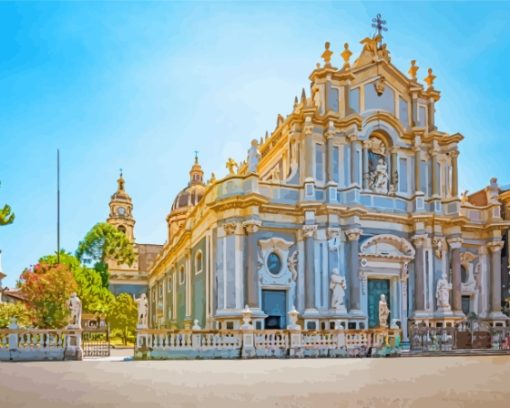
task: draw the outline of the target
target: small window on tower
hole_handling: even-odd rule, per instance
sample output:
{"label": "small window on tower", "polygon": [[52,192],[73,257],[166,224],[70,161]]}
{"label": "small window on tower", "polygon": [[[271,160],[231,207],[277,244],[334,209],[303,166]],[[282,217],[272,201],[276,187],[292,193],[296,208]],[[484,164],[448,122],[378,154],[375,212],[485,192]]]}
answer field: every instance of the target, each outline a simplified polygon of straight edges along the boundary
{"label": "small window on tower", "polygon": [[126,229],[123,225],[119,225],[121,226],[118,226],[118,230],[124,234],[126,234]]}

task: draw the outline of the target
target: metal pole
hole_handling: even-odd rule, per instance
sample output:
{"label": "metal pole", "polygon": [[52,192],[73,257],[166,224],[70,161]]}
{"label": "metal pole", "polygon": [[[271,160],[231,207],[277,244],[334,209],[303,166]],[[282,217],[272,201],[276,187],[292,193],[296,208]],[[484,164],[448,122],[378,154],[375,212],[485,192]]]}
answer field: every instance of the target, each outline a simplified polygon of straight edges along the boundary
{"label": "metal pole", "polygon": [[60,158],[59,149],[57,149],[57,264],[61,263],[60,262]]}

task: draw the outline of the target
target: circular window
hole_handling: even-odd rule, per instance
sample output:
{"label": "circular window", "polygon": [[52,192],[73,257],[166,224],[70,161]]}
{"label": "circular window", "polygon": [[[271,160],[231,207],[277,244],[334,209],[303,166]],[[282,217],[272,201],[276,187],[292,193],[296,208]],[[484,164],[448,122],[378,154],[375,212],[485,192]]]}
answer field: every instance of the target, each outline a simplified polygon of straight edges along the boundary
{"label": "circular window", "polygon": [[282,266],[280,257],[275,253],[274,252],[270,254],[269,255],[267,259],[267,267],[271,274],[277,275],[280,271]]}

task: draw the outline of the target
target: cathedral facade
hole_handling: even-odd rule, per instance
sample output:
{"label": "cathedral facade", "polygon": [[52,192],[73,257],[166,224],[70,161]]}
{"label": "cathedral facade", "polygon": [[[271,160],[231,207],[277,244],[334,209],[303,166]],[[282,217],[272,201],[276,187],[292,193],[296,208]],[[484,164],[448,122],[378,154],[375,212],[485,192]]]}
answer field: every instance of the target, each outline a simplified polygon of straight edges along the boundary
{"label": "cathedral facade", "polygon": [[[251,143],[246,160],[240,163],[229,158],[226,177],[206,181],[197,157],[190,171],[190,183],[177,195],[167,218],[169,236],[164,246],[154,251],[154,261],[147,271],[150,327],[190,328],[194,321],[202,328],[239,329],[245,305],[251,310],[255,329],[286,328],[289,310],[295,308],[305,329],[366,329],[380,326],[379,301],[384,298],[389,310],[388,326],[402,329],[404,340],[410,323],[422,323],[439,327],[451,326],[473,314],[495,326],[507,324],[502,310],[501,253],[509,223],[503,219],[497,184],[482,190],[486,200],[478,204],[458,195],[458,155],[462,134],[447,134],[435,126],[435,110],[441,94],[434,86],[435,74],[428,68],[423,85],[418,79],[419,66],[412,60],[407,76],[392,64],[389,51],[380,34],[361,41],[363,49],[354,62],[347,43],[336,59],[327,42],[320,63],[310,75],[310,92],[303,91],[287,116],[278,115],[275,131]],[[126,201],[124,215],[119,214],[120,203],[112,198],[110,222],[130,216],[131,207]]]}

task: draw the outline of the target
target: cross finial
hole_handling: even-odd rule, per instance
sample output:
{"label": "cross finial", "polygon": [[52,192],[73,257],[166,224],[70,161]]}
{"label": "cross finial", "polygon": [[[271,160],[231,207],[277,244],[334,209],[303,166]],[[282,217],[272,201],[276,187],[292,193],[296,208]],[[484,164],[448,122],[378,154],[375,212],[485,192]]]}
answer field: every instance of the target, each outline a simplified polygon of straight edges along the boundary
{"label": "cross finial", "polygon": [[124,169],[120,168],[120,176],[122,179],[123,175],[123,170]]}
{"label": "cross finial", "polygon": [[382,17],[380,13],[378,13],[375,18],[372,19],[372,27],[376,29],[376,35],[382,37],[382,32],[384,31],[385,32],[389,30],[384,26],[386,25],[386,21],[382,19]]}
{"label": "cross finial", "polygon": [[194,151],[195,155],[195,163],[198,163],[198,151],[196,150]]}

